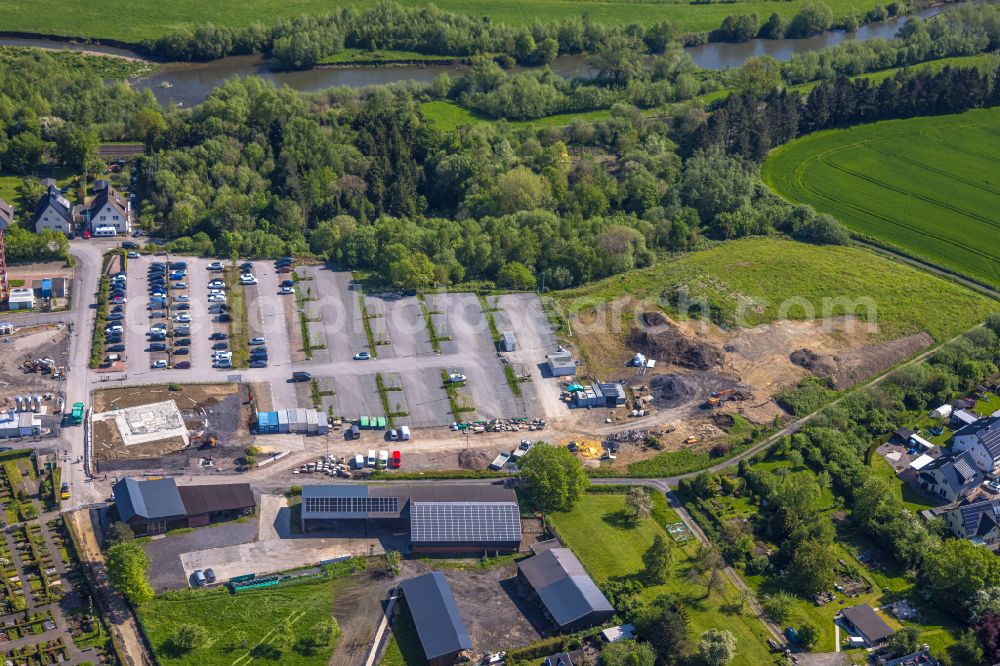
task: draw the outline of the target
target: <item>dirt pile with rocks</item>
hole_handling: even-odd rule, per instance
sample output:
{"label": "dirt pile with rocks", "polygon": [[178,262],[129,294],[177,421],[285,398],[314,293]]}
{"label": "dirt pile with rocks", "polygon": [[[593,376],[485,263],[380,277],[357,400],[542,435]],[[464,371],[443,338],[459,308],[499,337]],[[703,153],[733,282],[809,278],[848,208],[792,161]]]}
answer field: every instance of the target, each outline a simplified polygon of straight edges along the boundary
{"label": "dirt pile with rocks", "polygon": [[458,456],[458,462],[460,469],[469,470],[476,470],[485,469],[493,459],[488,454],[480,450],[462,450]]}
{"label": "dirt pile with rocks", "polygon": [[825,377],[829,377],[833,375],[836,370],[836,364],[832,356],[824,354],[819,354],[810,349],[804,348],[795,351],[790,354],[789,358],[792,363],[809,371],[818,376]]}
{"label": "dirt pile with rocks", "polygon": [[650,384],[650,391],[653,398],[653,404],[659,408],[668,408],[681,405],[689,401],[702,391],[699,384],[691,378],[680,374],[668,374],[653,378]]}
{"label": "dirt pile with rocks", "polygon": [[660,312],[647,312],[640,315],[640,326],[633,328],[630,337],[630,345],[635,351],[658,361],[692,369],[706,370],[722,364],[723,359],[722,352],[711,344],[688,337]]}

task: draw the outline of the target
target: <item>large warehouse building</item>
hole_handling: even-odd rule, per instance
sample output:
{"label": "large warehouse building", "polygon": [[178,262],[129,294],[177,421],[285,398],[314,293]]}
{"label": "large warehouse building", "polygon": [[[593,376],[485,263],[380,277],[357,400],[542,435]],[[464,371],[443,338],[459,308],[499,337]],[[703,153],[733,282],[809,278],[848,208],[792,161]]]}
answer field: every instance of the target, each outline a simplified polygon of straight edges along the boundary
{"label": "large warehouse building", "polygon": [[390,485],[339,484],[319,486],[304,486],[302,495],[301,526],[303,533],[336,529],[343,527],[376,525],[380,527],[409,528],[410,546],[414,553],[464,554],[501,553],[516,553],[521,545],[520,513],[514,490],[498,485]]}
{"label": "large warehouse building", "polygon": [[116,512],[119,520],[129,525],[136,535],[147,535],[160,534],[177,528],[196,527],[253,513],[256,506],[252,490],[248,484],[213,484],[182,486],[178,487],[172,478],[140,481],[132,478],[126,478],[113,485]]}

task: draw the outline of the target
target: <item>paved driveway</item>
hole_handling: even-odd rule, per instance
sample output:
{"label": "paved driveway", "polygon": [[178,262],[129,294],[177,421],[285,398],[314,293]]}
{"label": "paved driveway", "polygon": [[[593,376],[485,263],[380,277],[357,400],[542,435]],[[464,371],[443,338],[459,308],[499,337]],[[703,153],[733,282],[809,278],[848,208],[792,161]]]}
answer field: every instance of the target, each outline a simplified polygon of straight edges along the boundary
{"label": "paved driveway", "polygon": [[149,576],[151,585],[158,591],[183,588],[189,586],[189,577],[193,570],[186,572],[182,564],[182,559],[187,553],[212,548],[229,547],[250,542],[256,539],[258,534],[258,520],[254,518],[243,522],[228,522],[200,528],[188,533],[157,537],[142,546],[150,560]]}

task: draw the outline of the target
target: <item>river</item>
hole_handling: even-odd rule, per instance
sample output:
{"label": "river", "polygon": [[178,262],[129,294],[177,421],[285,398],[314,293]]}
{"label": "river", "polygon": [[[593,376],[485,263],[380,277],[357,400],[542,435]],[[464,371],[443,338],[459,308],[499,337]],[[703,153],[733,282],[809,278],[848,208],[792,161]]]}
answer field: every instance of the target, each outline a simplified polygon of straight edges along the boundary
{"label": "river", "polygon": [[[153,75],[131,81],[136,88],[150,88],[161,103],[188,106],[200,103],[211,91],[228,79],[239,76],[256,75],[280,85],[287,85],[299,91],[315,91],[338,86],[356,87],[408,81],[427,83],[443,72],[458,76],[465,68],[461,65],[409,65],[395,66],[318,68],[293,72],[272,70],[262,55],[228,57],[204,63],[168,63],[161,66]],[[739,66],[749,57],[770,55],[779,60],[786,60],[796,53],[831,47],[846,41],[891,38],[913,16],[906,16],[895,20],[862,26],[856,32],[830,31],[810,38],[773,40],[755,39],[740,43],[714,42],[684,49],[701,68],[720,69]],[[40,39],[0,37],[0,45],[22,46],[87,51],[142,59],[143,55],[123,48]],[[558,56],[549,66],[555,73],[568,78],[586,78],[592,74],[584,56]],[[959,5],[950,4],[926,9],[912,15],[925,18]]]}

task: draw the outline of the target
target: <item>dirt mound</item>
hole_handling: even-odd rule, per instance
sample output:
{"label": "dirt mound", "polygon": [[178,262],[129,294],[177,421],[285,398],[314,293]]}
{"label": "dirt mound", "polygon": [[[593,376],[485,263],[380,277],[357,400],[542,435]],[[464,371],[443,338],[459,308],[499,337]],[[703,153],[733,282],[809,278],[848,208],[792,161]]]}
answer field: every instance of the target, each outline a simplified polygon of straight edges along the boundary
{"label": "dirt mound", "polygon": [[836,369],[836,365],[831,356],[818,354],[808,348],[804,348],[793,352],[789,356],[790,361],[794,364],[807,370],[819,376],[826,377],[833,375]]}
{"label": "dirt mound", "polygon": [[837,369],[833,376],[834,388],[839,389],[848,388],[868,379],[909,358],[932,344],[934,340],[928,333],[923,332],[902,337],[888,342],[864,346],[856,350],[835,356]]}
{"label": "dirt mound", "polygon": [[470,470],[477,470],[484,469],[489,465],[492,460],[488,454],[482,451],[476,450],[462,450],[458,456],[458,464],[461,469]]}
{"label": "dirt mound", "polygon": [[630,338],[630,345],[634,350],[658,361],[690,368],[705,370],[722,363],[722,353],[713,345],[687,337],[660,312],[645,312],[640,319],[641,326],[633,329]]}
{"label": "dirt mound", "polygon": [[668,408],[680,405],[690,400],[700,392],[700,386],[690,378],[677,374],[670,374],[655,377],[650,383],[650,390],[653,397],[653,404],[660,408]]}

